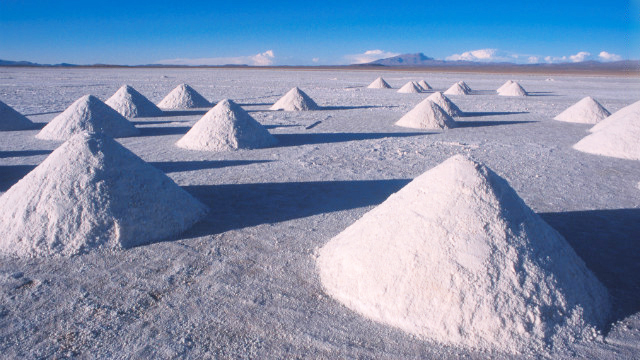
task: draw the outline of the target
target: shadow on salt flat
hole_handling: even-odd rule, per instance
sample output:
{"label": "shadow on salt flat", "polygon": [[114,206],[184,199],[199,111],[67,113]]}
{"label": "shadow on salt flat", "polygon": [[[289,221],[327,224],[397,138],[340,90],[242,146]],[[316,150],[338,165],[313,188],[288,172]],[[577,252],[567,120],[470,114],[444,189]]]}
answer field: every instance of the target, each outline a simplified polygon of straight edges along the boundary
{"label": "shadow on salt flat", "polygon": [[463,117],[471,117],[488,116],[509,115],[523,114],[527,114],[530,112],[524,111],[517,111],[515,112],[465,112],[460,116]]}
{"label": "shadow on salt flat", "polygon": [[539,121],[457,121],[456,123],[457,127],[461,128],[474,127],[496,126],[503,125],[515,125],[520,124],[535,123]]}
{"label": "shadow on salt flat", "polygon": [[433,134],[429,132],[413,132],[409,133],[405,132],[401,132],[397,133],[315,133],[293,134],[273,134],[280,141],[275,147],[299,146],[303,145],[318,144],[343,142],[380,139],[385,138],[393,138],[406,137],[421,136]]}
{"label": "shadow on salt flat", "polygon": [[192,128],[188,127],[177,126],[175,127],[147,127],[137,128],[140,130],[140,134],[135,136],[141,137],[152,136],[178,135],[184,135]]}
{"label": "shadow on salt flat", "polygon": [[208,109],[204,110],[162,110],[163,114],[159,116],[182,116],[199,115],[203,115],[207,113]]}
{"label": "shadow on salt flat", "polygon": [[179,161],[157,162],[150,162],[150,164],[166,173],[201,170],[208,169],[216,169],[226,167],[247,165],[272,162],[272,160],[216,160],[214,161]]}
{"label": "shadow on salt flat", "polygon": [[36,167],[38,165],[0,165],[0,191],[6,191]]}
{"label": "shadow on salt flat", "polygon": [[135,125],[155,125],[173,123],[177,123],[190,122],[190,120],[169,120],[165,121],[130,121]]}
{"label": "shadow on salt flat", "polygon": [[17,151],[0,151],[0,158],[1,158],[24,157],[42,155],[46,155],[50,154],[53,150],[19,150]]}

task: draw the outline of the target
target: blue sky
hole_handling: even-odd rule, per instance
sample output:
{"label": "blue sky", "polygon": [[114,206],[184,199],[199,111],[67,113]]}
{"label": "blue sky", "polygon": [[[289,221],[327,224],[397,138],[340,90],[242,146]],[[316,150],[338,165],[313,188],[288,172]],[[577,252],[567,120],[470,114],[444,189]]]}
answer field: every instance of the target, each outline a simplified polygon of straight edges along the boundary
{"label": "blue sky", "polygon": [[587,0],[575,1],[416,1],[278,1],[132,1],[58,1],[0,0],[0,59],[23,60],[45,63],[68,62],[82,64],[105,63],[117,64],[182,63],[244,63],[262,65],[346,64],[399,54],[420,52],[439,59],[464,59],[484,61],[551,62],[640,58],[640,0],[622,1]]}

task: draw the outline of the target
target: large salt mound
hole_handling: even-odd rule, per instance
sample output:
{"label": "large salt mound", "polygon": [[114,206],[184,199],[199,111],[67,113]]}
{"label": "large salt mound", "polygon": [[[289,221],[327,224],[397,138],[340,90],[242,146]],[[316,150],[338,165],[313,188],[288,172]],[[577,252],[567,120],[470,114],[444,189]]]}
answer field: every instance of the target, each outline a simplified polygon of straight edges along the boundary
{"label": "large salt mound", "polygon": [[210,107],[214,104],[210,102],[189,85],[185,84],[181,84],[172,90],[158,105],[159,108],[168,109],[180,109],[201,108]]}
{"label": "large salt mound", "polygon": [[449,89],[444,92],[444,94],[449,95],[466,95],[469,93],[468,92],[464,87],[459,84],[461,83],[456,83],[449,88]]}
{"label": "large salt mound", "polygon": [[454,103],[440,92],[435,92],[426,99],[435,103],[442,108],[445,112],[451,116],[461,116],[463,113]]}
{"label": "large salt mound", "polygon": [[424,80],[420,80],[418,83],[419,86],[424,90],[430,90],[433,88]]}
{"label": "large salt mound", "polygon": [[132,87],[128,85],[123,85],[115,94],[108,99],[105,103],[124,116],[129,118],[138,117],[147,117],[160,116],[164,113],[154,104]]}
{"label": "large salt mound", "polygon": [[640,100],[634,103],[619,110],[613,114],[603,120],[599,122],[590,129],[588,130],[591,132],[596,132],[606,127],[624,117],[628,115],[634,116],[637,121],[640,121]]}
{"label": "large salt mound", "polygon": [[176,144],[176,146],[188,149],[196,150],[219,151],[235,150],[242,148],[259,148],[268,147],[276,144],[277,140],[259,123],[254,119],[243,109],[232,101],[224,99],[205,114]]}
{"label": "large salt mound", "polygon": [[138,135],[139,131],[134,125],[119,113],[92,95],[85,95],[76,101],[63,112],[50,121],[35,137],[39,139],[50,140],[66,140],[76,134],[83,132],[88,132],[103,133],[113,137],[125,137]]}
{"label": "large salt mound", "polygon": [[299,111],[315,110],[319,109],[318,105],[305,93],[297,87],[294,87],[276,102],[270,109],[271,110]]}
{"label": "large salt mound", "polygon": [[587,96],[565,110],[553,119],[561,121],[580,123],[594,124],[609,116],[610,112],[605,109],[601,104],[591,97]]}
{"label": "large salt mound", "polygon": [[593,154],[635,160],[640,160],[640,114],[636,112],[628,112],[606,126],[587,136],[574,145],[573,148],[580,151]]}
{"label": "large salt mound", "polygon": [[499,87],[496,91],[498,94],[500,93],[515,81],[511,80],[507,80],[503,85]]}
{"label": "large salt mound", "polygon": [[16,255],[21,257],[66,256],[87,252],[96,248],[123,249],[155,241],[181,233],[202,218],[207,211],[206,207],[178,186],[162,172],[148,164],[107,135],[82,133],[74,136],[49,155],[43,162],[7,191],[0,199],[0,253]]}
{"label": "large salt mound", "polygon": [[498,95],[503,96],[527,96],[527,93],[522,86],[518,83],[515,81],[503,88],[498,94]]}
{"label": "large salt mound", "polygon": [[397,92],[400,93],[420,93],[421,91],[420,87],[415,82],[411,81],[401,87]]}
{"label": "large salt mound", "polygon": [[381,77],[379,77],[371,83],[368,87],[368,88],[383,89],[381,88],[387,89],[392,87]]}
{"label": "large salt mound", "polygon": [[4,131],[23,130],[33,129],[35,125],[27,118],[8,105],[1,101],[0,102],[0,131]]}
{"label": "large salt mound", "polygon": [[439,106],[435,103],[427,99],[425,99],[416,106],[395,123],[395,125],[404,127],[422,129],[447,129],[455,127],[456,125],[455,121]]}
{"label": "large salt mound", "polygon": [[607,291],[587,268],[562,236],[547,224],[529,208],[505,180],[489,169],[460,155],[456,155],[417,178],[328,242],[319,252],[317,262],[320,278],[328,294],[355,311],[369,318],[398,328],[421,337],[456,346],[495,350],[512,353],[527,352],[537,353],[550,346],[592,336],[595,328],[604,324],[610,308]]}

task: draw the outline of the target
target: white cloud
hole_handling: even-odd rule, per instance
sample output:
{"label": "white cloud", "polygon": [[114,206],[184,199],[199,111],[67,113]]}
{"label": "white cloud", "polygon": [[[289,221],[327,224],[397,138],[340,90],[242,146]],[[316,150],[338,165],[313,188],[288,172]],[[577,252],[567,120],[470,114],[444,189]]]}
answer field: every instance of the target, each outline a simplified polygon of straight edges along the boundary
{"label": "white cloud", "polygon": [[611,53],[605,52],[607,51],[601,51],[598,56],[601,60],[602,61],[618,61],[622,60],[622,57],[619,55]]}
{"label": "white cloud", "polygon": [[543,59],[548,63],[553,63],[572,62],[576,63],[585,61],[590,59],[591,58],[591,54],[590,53],[585,51],[581,51],[574,55],[564,56],[561,57],[547,56]]}
{"label": "white cloud", "polygon": [[468,61],[491,62],[499,62],[512,61],[513,59],[517,59],[521,56],[517,54],[508,53],[497,49],[492,49],[488,48],[486,49],[481,49],[464,52],[460,54],[454,54],[445,58],[445,60],[456,61]]}
{"label": "white cloud", "polygon": [[533,64],[538,63],[540,62],[540,58],[537,56],[532,56],[528,57],[528,63]]}
{"label": "white cloud", "polygon": [[357,54],[347,55],[344,57],[351,63],[359,64],[368,63],[377,60],[397,56],[401,54],[397,53],[389,52],[377,49],[375,50],[368,50],[361,54]]}
{"label": "white cloud", "polygon": [[313,58],[312,61],[312,62],[317,63],[321,60],[320,59],[316,57],[317,58]]}
{"label": "white cloud", "polygon": [[574,55],[570,55],[569,58],[572,62],[582,62],[584,61],[592,55],[588,52],[582,51]]}
{"label": "white cloud", "polygon": [[255,55],[234,57],[195,58],[181,58],[160,60],[156,62],[157,64],[174,65],[189,65],[193,66],[202,65],[242,65],[265,66],[273,65],[275,57],[273,50],[268,50],[266,51]]}

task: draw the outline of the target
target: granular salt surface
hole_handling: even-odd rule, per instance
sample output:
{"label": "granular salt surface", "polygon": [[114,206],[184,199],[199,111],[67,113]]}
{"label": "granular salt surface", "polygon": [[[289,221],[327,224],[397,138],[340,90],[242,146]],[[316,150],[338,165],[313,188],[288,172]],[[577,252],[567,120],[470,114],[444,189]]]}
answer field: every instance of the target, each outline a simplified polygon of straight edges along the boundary
{"label": "granular salt surface", "polygon": [[128,85],[123,85],[115,94],[108,99],[105,103],[124,116],[129,118],[140,117],[149,117],[160,116],[164,113],[158,107],[132,87]]}
{"label": "granular salt surface", "polygon": [[30,120],[8,105],[1,101],[0,102],[0,131],[23,130],[33,129],[35,126]]}
{"label": "granular salt surface", "polygon": [[377,89],[388,89],[393,88],[381,77],[379,77],[371,83],[368,87],[368,88]]}
{"label": "granular salt surface", "polygon": [[468,95],[468,92],[464,87],[459,84],[461,83],[456,83],[453,85],[443,93],[446,95]]}
{"label": "granular salt surface", "polygon": [[194,89],[190,86],[186,84],[181,84],[172,90],[162,101],[157,104],[159,108],[176,110],[177,109],[205,108],[215,105],[210,102]]}
{"label": "granular salt surface", "polygon": [[297,87],[294,87],[271,106],[270,110],[298,111],[316,110],[319,109],[318,105],[305,93]]}
{"label": "granular salt surface", "polygon": [[440,106],[428,99],[425,99],[416,106],[395,123],[395,125],[404,127],[422,129],[448,129],[456,126],[455,120],[452,119]]}
{"label": "granular salt surface", "polygon": [[633,112],[629,111],[624,113],[621,117],[617,117],[605,126],[592,133],[581,140],[572,147],[575,149],[584,152],[594,154],[633,160],[640,160],[640,117],[638,112]]}
{"label": "granular salt surface", "polygon": [[553,119],[561,121],[580,123],[594,124],[604,119],[610,115],[610,112],[604,108],[601,104],[591,97],[587,96],[565,110]]}
{"label": "granular salt surface", "polygon": [[435,92],[426,99],[430,100],[435,103],[442,108],[445,112],[451,116],[461,116],[463,113],[454,103],[440,92]]}

